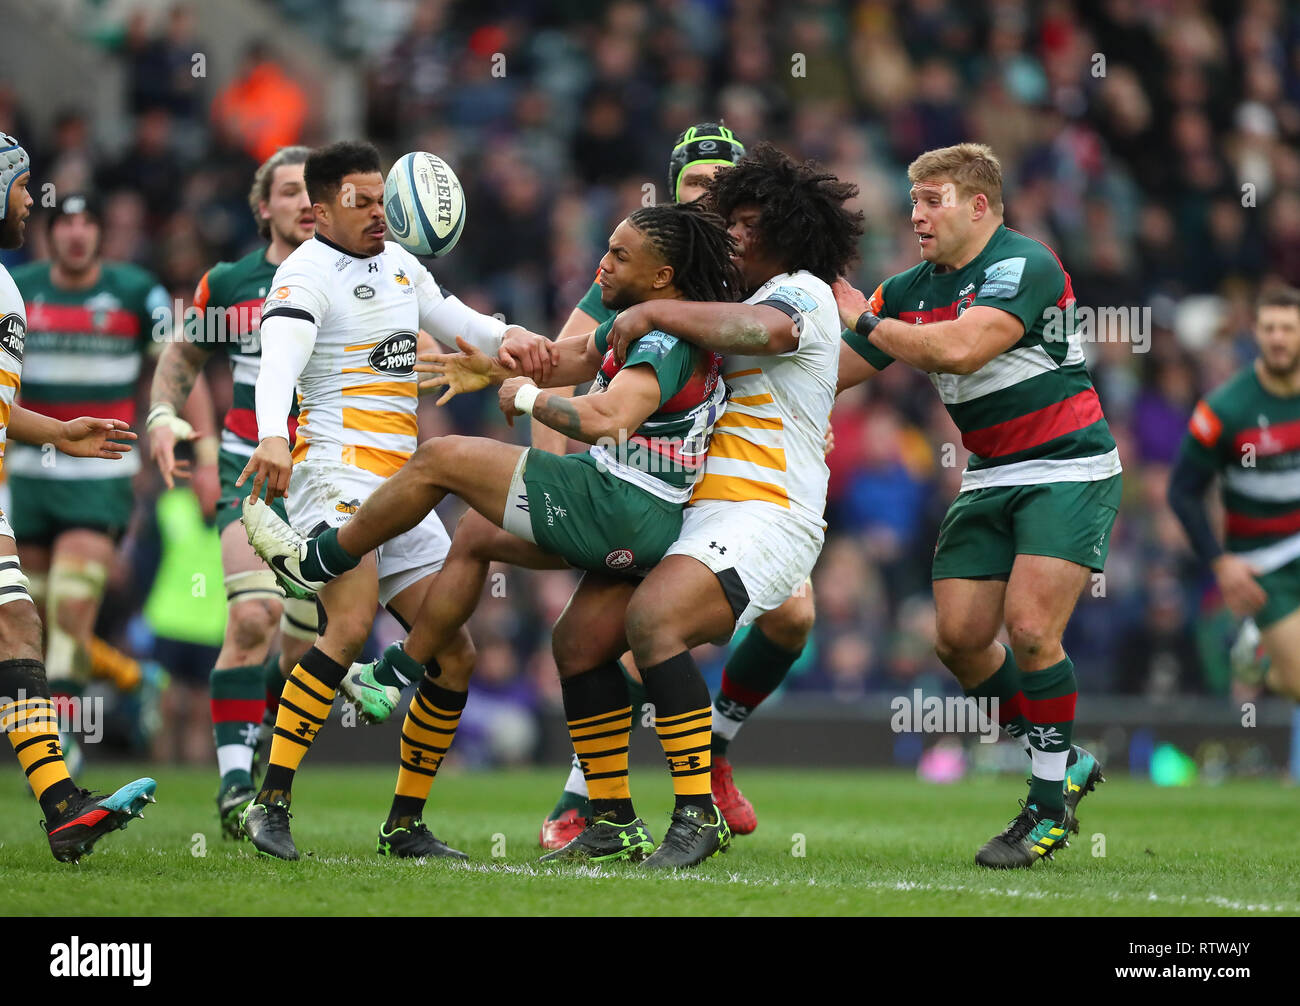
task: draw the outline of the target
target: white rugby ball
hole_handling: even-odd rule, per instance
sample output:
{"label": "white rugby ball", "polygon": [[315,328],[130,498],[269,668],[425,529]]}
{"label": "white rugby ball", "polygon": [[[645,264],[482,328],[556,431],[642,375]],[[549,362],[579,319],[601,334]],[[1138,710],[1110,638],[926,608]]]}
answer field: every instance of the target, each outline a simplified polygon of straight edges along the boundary
{"label": "white rugby ball", "polygon": [[441,158],[426,152],[412,152],[401,157],[391,168],[385,181],[384,206],[388,228],[395,241],[414,254],[435,257],[447,254],[458,242],[465,223],[465,203],[463,190],[455,173]]}

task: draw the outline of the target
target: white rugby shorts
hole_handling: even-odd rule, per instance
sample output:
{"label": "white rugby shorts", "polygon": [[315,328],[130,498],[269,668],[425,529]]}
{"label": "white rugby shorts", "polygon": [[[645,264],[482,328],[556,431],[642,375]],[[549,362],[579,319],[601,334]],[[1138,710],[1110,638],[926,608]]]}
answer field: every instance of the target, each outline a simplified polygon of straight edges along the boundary
{"label": "white rugby shorts", "polygon": [[[294,463],[285,507],[289,521],[300,533],[311,534],[321,523],[337,528],[346,524],[361,505],[385,480],[378,475],[338,462],[308,459]],[[450,548],[450,537],[436,512],[431,511],[417,526],[385,543],[376,550],[380,602],[385,605],[404,589],[441,569]]]}
{"label": "white rugby shorts", "polygon": [[788,510],[770,503],[755,501],[737,502],[710,500],[686,507],[681,534],[665,555],[686,555],[701,561],[718,577],[736,616],[737,628],[747,625],[763,613],[781,606],[809,578],[824,543],[824,528],[796,517]]}

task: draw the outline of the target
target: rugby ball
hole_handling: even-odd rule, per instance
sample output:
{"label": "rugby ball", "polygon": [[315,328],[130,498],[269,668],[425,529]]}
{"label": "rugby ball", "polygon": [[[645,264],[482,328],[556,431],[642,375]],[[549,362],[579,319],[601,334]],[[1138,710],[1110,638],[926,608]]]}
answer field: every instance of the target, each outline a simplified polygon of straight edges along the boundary
{"label": "rugby ball", "polygon": [[400,245],[416,255],[438,257],[452,250],[460,238],[465,223],[465,203],[463,190],[455,173],[441,158],[426,152],[412,152],[403,156],[393,165],[386,178],[384,193],[385,216],[391,236]]}

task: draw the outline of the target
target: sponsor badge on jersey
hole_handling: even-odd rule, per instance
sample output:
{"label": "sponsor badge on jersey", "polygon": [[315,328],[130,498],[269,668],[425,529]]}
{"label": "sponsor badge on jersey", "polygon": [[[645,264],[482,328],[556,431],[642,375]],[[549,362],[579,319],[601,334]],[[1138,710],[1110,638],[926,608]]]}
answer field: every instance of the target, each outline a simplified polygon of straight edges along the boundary
{"label": "sponsor badge on jersey", "polygon": [[26,325],[22,317],[15,313],[9,313],[0,320],[0,347],[22,364],[25,344]]}
{"label": "sponsor badge on jersey", "polygon": [[397,375],[413,374],[416,360],[417,335],[413,332],[404,331],[394,333],[386,338],[371,350],[369,357],[369,365],[376,370],[385,373]]}
{"label": "sponsor badge on jersey", "polygon": [[994,263],[985,269],[983,285],[979,289],[978,296],[982,298],[989,297],[1010,299],[1015,296],[1019,289],[1026,263],[1024,255],[1001,260]]}

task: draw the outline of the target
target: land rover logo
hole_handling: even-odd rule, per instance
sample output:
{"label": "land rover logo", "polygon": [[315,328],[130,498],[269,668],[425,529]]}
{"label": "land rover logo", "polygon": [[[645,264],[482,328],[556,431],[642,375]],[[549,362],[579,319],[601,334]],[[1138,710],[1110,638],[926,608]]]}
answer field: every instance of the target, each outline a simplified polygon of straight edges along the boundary
{"label": "land rover logo", "polygon": [[23,318],[13,312],[0,319],[0,346],[20,363],[23,361],[26,327]]}
{"label": "land rover logo", "polygon": [[417,335],[412,332],[398,332],[389,336],[371,350],[369,357],[369,365],[375,370],[392,374],[413,374],[416,357]]}
{"label": "land rover logo", "polygon": [[373,288],[367,285],[363,284],[357,286],[354,290],[354,296],[359,299],[364,300],[372,298],[375,292]]}

